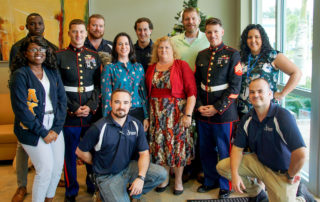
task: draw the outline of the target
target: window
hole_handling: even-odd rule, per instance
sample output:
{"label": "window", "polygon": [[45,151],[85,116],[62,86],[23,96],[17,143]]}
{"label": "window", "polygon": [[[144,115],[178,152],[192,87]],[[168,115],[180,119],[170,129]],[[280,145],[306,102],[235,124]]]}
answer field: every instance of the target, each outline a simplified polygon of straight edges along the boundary
{"label": "window", "polygon": [[[300,68],[303,73],[303,75],[296,89],[293,91],[282,100],[282,105],[292,113],[296,118],[298,126],[308,148],[310,148],[310,130],[311,108],[311,90],[312,68],[312,47],[313,41],[312,37],[313,31],[313,0],[254,0],[254,12],[256,15],[254,19],[255,21],[263,26],[268,34],[271,45],[276,49],[280,51]],[[309,151],[308,154],[308,158],[302,171],[302,176],[304,180],[309,181]],[[281,72],[279,80],[279,89],[283,88],[290,77]]]}

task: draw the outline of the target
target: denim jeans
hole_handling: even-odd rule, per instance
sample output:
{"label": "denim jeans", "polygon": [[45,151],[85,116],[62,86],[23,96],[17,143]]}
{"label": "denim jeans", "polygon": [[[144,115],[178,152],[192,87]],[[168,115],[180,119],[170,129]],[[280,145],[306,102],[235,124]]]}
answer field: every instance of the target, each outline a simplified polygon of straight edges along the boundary
{"label": "denim jeans", "polygon": [[[129,202],[130,200],[129,196],[127,192],[127,183],[131,183],[135,180],[138,175],[138,166],[137,161],[132,160],[127,168],[117,174],[111,175],[113,174],[107,175],[101,175],[96,177],[96,181],[103,201],[106,202]],[[167,178],[167,173],[164,167],[154,164],[150,163],[145,179],[142,194],[144,194],[150,191],[157,186],[163,182]],[[141,194],[139,195],[131,196],[138,199],[141,197]]]}
{"label": "denim jeans", "polygon": [[18,141],[16,152],[16,165],[17,181],[18,187],[27,187],[27,183],[28,167],[28,155],[24,149],[23,148],[20,142]]}

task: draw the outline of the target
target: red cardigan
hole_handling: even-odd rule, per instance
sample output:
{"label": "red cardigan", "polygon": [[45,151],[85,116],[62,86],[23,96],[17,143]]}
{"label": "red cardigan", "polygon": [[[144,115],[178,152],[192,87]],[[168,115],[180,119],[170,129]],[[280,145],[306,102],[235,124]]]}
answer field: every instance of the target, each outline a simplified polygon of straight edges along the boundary
{"label": "red cardigan", "polygon": [[[196,98],[197,91],[194,74],[189,66],[187,62],[180,60],[175,60],[170,70],[170,74],[171,90],[171,95],[176,98],[184,98],[189,97],[194,95]],[[152,88],[152,81],[154,74],[156,66],[156,64],[153,64],[148,67],[146,75],[146,85],[148,92],[149,97],[150,97]]]}

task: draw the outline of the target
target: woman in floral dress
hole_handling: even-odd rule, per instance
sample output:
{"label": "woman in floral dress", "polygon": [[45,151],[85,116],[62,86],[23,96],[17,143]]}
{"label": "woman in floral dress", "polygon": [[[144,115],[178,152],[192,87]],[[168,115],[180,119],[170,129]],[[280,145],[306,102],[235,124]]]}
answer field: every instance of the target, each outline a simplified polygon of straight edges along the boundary
{"label": "woman in floral dress", "polygon": [[[149,96],[150,112],[150,126],[149,130],[150,136],[150,150],[153,162],[165,166],[168,171],[170,167],[173,167],[175,172],[175,183],[174,194],[178,195],[183,193],[182,176],[184,166],[190,163],[194,155],[193,146],[193,139],[189,129],[191,122],[191,118],[196,99],[196,87],[194,75],[189,66],[185,61],[179,60],[173,44],[169,37],[166,36],[159,39],[154,43],[151,64],[148,68],[146,76],[146,82]],[[164,191],[169,184],[169,175],[167,179],[155,190],[159,192]]]}

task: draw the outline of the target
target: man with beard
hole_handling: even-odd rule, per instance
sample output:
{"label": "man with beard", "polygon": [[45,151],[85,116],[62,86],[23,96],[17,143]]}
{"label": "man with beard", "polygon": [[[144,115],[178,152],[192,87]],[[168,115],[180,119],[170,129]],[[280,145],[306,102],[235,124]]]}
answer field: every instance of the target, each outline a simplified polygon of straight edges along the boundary
{"label": "man with beard", "polygon": [[151,60],[152,48],[153,43],[150,37],[151,37],[152,32],[153,28],[153,25],[150,19],[145,17],[143,17],[136,20],[134,27],[138,39],[135,45],[134,45],[136,56],[137,62],[141,63],[144,69],[144,72],[147,72],[147,70],[150,60]]}
{"label": "man with beard", "polygon": [[[123,89],[117,89],[112,92],[110,104],[111,108],[111,113],[106,117],[102,118],[91,126],[77,148],[76,153],[82,160],[93,165],[93,169],[96,177],[96,181],[103,201],[129,201],[129,195],[134,199],[139,199],[141,195],[150,191],[166,179],[167,171],[161,166],[150,163],[149,148],[144,131],[143,125],[136,119],[128,114],[131,106],[131,93]],[[139,161],[131,160],[135,153],[139,154]],[[93,156],[90,152],[93,148],[95,152]],[[131,184],[127,191],[127,183]]]}
{"label": "man with beard", "polygon": [[[66,186],[65,201],[74,201],[78,193],[79,187],[77,180],[76,158],[75,151],[79,143],[80,139],[91,124],[96,116],[99,105],[100,83],[100,61],[97,52],[91,50],[84,47],[84,42],[87,35],[85,24],[81,19],[74,19],[69,24],[69,29],[70,45],[65,49],[61,50],[56,53],[57,57],[57,62],[68,99],[67,106],[67,115],[63,131],[64,131],[65,145],[65,182]],[[87,192],[94,194],[95,188],[87,175]],[[90,173],[90,169],[87,168],[87,172]]]}
{"label": "man with beard", "polygon": [[[182,23],[184,27],[185,32],[175,36],[171,38],[174,42],[178,53],[181,57],[181,59],[187,62],[192,70],[195,71],[195,62],[198,52],[208,47],[209,43],[204,33],[199,30],[199,26],[201,22],[200,14],[198,10],[195,8],[190,7],[185,9],[182,14]],[[184,170],[183,177],[184,182],[188,181],[190,177],[197,177],[198,181],[201,182],[203,181],[201,164],[199,154],[199,142],[198,137],[195,133],[194,138],[196,154],[195,158],[190,165],[186,166]]]}
{"label": "man with beard", "polygon": [[[24,150],[19,142],[18,142],[17,146],[16,155],[16,164],[17,180],[18,188],[14,195],[12,199],[12,202],[22,202],[27,192],[26,188],[27,186],[28,164],[28,156],[26,152]],[[21,46],[24,42],[25,41],[32,36],[41,36],[43,37],[44,30],[45,28],[44,24],[43,19],[38,13],[32,13],[27,16],[26,21],[26,28],[29,32],[28,35],[17,42],[12,46],[10,53],[9,63],[9,67],[12,68],[12,63],[19,50]],[[45,39],[48,45],[51,49],[51,51],[55,51],[59,49],[56,46]]]}
{"label": "man with beard", "polygon": [[98,52],[98,53],[103,64],[104,65],[108,64],[111,60],[112,42],[111,42],[107,40],[103,39],[105,28],[105,20],[103,16],[99,14],[94,14],[89,17],[87,28],[88,34],[84,44],[85,47],[94,51]]}
{"label": "man with beard", "polygon": [[195,62],[198,52],[208,47],[210,45],[209,44],[204,33],[199,30],[199,27],[201,20],[199,11],[195,8],[187,8],[183,11],[182,18],[182,23],[184,27],[185,31],[184,33],[177,35],[173,37],[172,38],[176,46],[178,52],[181,57],[181,59],[187,62],[192,70],[195,71]]}

